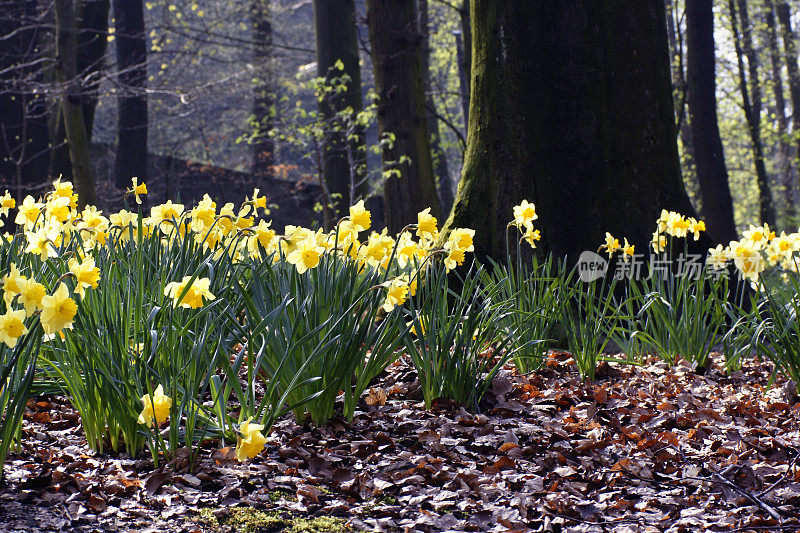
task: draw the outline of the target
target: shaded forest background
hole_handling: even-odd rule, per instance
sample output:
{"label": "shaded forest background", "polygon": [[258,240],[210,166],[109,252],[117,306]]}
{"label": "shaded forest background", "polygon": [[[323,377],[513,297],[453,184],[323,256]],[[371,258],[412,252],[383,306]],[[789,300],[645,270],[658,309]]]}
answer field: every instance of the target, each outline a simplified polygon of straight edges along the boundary
{"label": "shaded forest background", "polygon": [[[0,181],[19,198],[42,190],[45,183],[61,175],[76,182],[83,198],[110,209],[120,206],[124,189],[134,176],[148,183],[151,204],[175,198],[189,203],[208,193],[220,202],[239,201],[256,186],[268,192],[277,228],[285,224],[329,223],[342,207],[361,197],[369,197],[380,224],[403,225],[390,205],[381,221],[384,185],[392,186],[397,169],[417,195],[394,189],[390,194],[410,212],[430,205],[443,221],[450,209],[461,174],[467,141],[471,44],[468,1],[453,0],[364,1],[260,0],[129,0],[0,0]],[[797,228],[800,202],[800,78],[797,49],[800,2],[776,0],[665,0],[666,30],[671,56],[675,126],[684,183],[698,212],[707,211],[697,173],[714,173],[728,181],[736,230],[750,223],[767,222],[784,229]],[[705,72],[715,84],[716,108],[709,111],[717,124],[701,124],[691,111],[692,87],[709,81],[695,78]],[[385,104],[398,94],[409,95],[411,113],[400,113],[387,124]],[[414,61],[387,69],[378,57],[411,57]],[[709,126],[718,128],[720,145],[708,147]],[[710,25],[703,26],[702,14],[711,13]]]}

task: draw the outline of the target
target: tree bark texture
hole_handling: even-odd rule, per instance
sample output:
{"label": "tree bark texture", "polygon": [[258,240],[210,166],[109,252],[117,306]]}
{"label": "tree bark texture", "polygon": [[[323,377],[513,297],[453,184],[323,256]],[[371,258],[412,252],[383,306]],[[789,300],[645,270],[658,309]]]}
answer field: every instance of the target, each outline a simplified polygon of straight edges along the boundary
{"label": "tree bark texture", "polygon": [[54,6],[56,33],[56,80],[64,87],[60,103],[69,151],[72,173],[71,177],[79,198],[79,207],[97,203],[95,184],[89,149],[89,140],[85,124],[80,84],[77,78],[77,45],[78,29],[76,17],[78,6],[74,0],[54,0]]}
{"label": "tree bark texture", "polygon": [[[425,107],[424,73],[421,52],[422,39],[417,22],[416,0],[367,0],[367,14],[376,88],[379,97],[378,112],[378,124],[381,135],[392,133],[395,137],[392,147],[384,146],[382,156],[385,170],[399,169],[401,177],[391,176],[384,183],[385,219],[389,232],[397,232],[410,223],[416,222],[416,213],[430,206],[432,215],[441,217],[436,191]],[[411,160],[399,164],[402,155]]]}
{"label": "tree bark texture", "polygon": [[19,195],[25,185],[42,181],[46,178],[49,153],[48,111],[45,97],[32,91],[29,86],[41,81],[41,69],[35,66],[28,66],[44,56],[40,37],[42,32],[37,0],[27,0],[23,2],[6,3],[4,12],[0,14],[0,36],[6,36],[0,43],[0,70],[8,70],[0,87],[0,176],[7,182],[17,186]]}
{"label": "tree bark texture", "polygon": [[[753,47],[752,36],[752,28],[749,17],[746,0],[738,0],[736,4],[733,0],[729,0],[729,8],[738,66],[740,92],[742,97],[743,107],[750,137],[759,193],[759,213],[761,223],[766,223],[775,228],[776,218],[771,189],[766,170],[761,137],[761,101],[760,78],[758,70],[758,58]],[[746,54],[748,65],[747,71],[745,70],[744,59]],[[739,31],[739,21],[741,21],[741,35]]]}
{"label": "tree bark texture", "polygon": [[711,238],[721,242],[726,242],[737,238],[727,171],[717,120],[715,66],[715,50],[712,0],[686,0],[687,56],[688,104],[698,179],[702,201],[702,212]]}
{"label": "tree bark texture", "polygon": [[274,95],[275,91],[274,81],[273,46],[273,28],[270,20],[269,9],[269,0],[250,0],[250,19],[254,44],[253,56],[256,67],[255,85],[253,91],[253,115],[256,132],[252,145],[253,154],[252,171],[257,183],[274,176],[274,167],[276,162],[274,141],[269,135],[273,122]]}
{"label": "tree bark texture", "polygon": [[145,31],[142,0],[113,0],[113,6],[115,25],[115,37],[118,72],[117,79],[120,86],[118,94],[117,148],[114,169],[115,183],[118,188],[130,187],[132,177],[137,177],[140,182],[145,182],[147,178],[148,122],[148,105],[146,92],[147,72],[147,44]]}
{"label": "tree bark texture", "polygon": [[574,260],[582,250],[597,250],[606,231],[635,243],[637,252],[646,253],[662,207],[693,216],[694,212],[681,180],[676,140],[667,42],[664,0],[625,2],[611,0],[498,2],[490,0],[472,0],[473,57],[468,142],[465,164],[454,207],[443,231],[465,226],[475,229],[476,255],[506,260],[506,226],[513,217],[512,207],[525,198],[536,203],[539,218],[534,225],[543,232],[539,249]]}
{"label": "tree bark texture", "polygon": [[[327,78],[347,76],[349,80],[346,92],[320,102],[320,111],[329,122],[337,124],[336,115],[349,107],[353,112],[353,117],[363,109],[363,104],[355,0],[314,0],[314,11],[318,76]],[[366,154],[364,150],[364,128],[358,128],[353,131],[355,137],[348,140],[346,131],[340,126],[328,129],[324,140],[323,153],[323,177],[328,190],[336,204],[332,218],[337,219],[345,214],[348,206],[367,196],[369,191],[366,169]],[[333,69],[337,61],[341,61],[344,68],[340,71]]]}
{"label": "tree bark texture", "polygon": [[435,103],[431,93],[432,89],[430,67],[430,24],[428,10],[428,0],[418,0],[418,6],[420,30],[423,37],[422,50],[423,69],[425,77],[426,108],[434,171],[441,210],[444,217],[449,213],[454,201],[454,193],[452,180],[450,179],[447,159],[441,147],[440,124],[435,112]]}

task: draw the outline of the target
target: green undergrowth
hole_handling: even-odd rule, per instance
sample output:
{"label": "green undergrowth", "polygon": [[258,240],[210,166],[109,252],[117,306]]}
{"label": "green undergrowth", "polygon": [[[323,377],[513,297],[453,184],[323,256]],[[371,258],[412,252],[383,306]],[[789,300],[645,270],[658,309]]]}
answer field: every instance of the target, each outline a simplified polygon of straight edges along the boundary
{"label": "green undergrowth", "polygon": [[272,512],[260,511],[250,507],[238,507],[232,509],[226,517],[218,518],[213,509],[202,509],[195,521],[207,531],[216,531],[226,526],[237,533],[347,533],[357,531],[346,524],[343,519],[331,517],[320,517],[312,518],[292,517]]}

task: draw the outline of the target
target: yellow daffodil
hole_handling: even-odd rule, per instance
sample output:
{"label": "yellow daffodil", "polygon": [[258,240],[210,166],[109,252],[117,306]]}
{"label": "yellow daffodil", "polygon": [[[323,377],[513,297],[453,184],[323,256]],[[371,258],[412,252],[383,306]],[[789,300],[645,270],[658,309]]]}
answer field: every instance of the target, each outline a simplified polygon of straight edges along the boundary
{"label": "yellow daffodil", "polygon": [[183,213],[185,209],[184,205],[173,203],[171,200],[151,208],[150,213],[152,223],[156,224],[160,224],[165,221],[170,221],[174,220],[177,221]]}
{"label": "yellow daffodil", "polygon": [[26,317],[25,311],[21,310],[14,310],[9,308],[6,313],[0,316],[0,342],[4,343],[10,348],[14,348],[19,338],[26,334],[28,330],[25,326],[24,321]]}
{"label": "yellow daffodil", "polygon": [[758,249],[764,249],[767,245],[775,236],[774,232],[770,231],[769,227],[766,223],[762,226],[755,226],[751,224],[748,230],[744,231],[743,234],[744,239],[750,242]]}
{"label": "yellow daffodil", "polygon": [[10,265],[9,273],[2,279],[2,288],[4,292],[4,299],[7,306],[11,304],[10,303],[20,292],[20,286],[27,278],[21,274],[13,262]]}
{"label": "yellow daffodil", "polygon": [[364,200],[361,200],[349,208],[349,218],[355,229],[359,232],[364,231],[369,229],[371,225],[371,213],[364,207]]}
{"label": "yellow daffodil", "polygon": [[665,251],[667,242],[666,237],[662,234],[657,231],[653,235],[651,242],[651,246],[655,253],[660,253]]}
{"label": "yellow daffodil", "polygon": [[444,263],[448,272],[454,269],[459,265],[462,265],[465,259],[465,251],[461,249],[453,247],[448,252],[448,254],[445,258]]}
{"label": "yellow daffodil", "polygon": [[7,216],[10,210],[16,207],[16,202],[9,192],[7,190],[4,195],[0,199],[0,215]]}
{"label": "yellow daffodil", "polygon": [[266,442],[266,438],[262,433],[264,426],[260,424],[256,424],[252,423],[250,417],[239,425],[238,432],[240,433],[236,448],[236,456],[238,461],[242,462],[247,459],[251,459],[260,453],[264,448]]}
{"label": "yellow daffodil", "polygon": [[19,303],[24,306],[25,311],[28,316],[32,315],[36,310],[42,308],[42,300],[46,294],[46,290],[45,286],[35,280],[24,278],[18,282],[19,292]]}
{"label": "yellow daffodil", "polygon": [[732,241],[729,246],[730,251],[736,267],[744,278],[757,283],[759,275],[764,269],[766,265],[758,247],[751,239],[744,239],[740,241]]}
{"label": "yellow daffodil", "polygon": [[539,229],[535,229],[531,228],[527,229],[526,230],[522,237],[522,239],[526,241],[532,248],[536,248],[536,242],[541,239],[541,234]]}
{"label": "yellow daffodil", "polygon": [[22,204],[19,206],[15,222],[18,225],[23,226],[27,229],[30,229],[40,216],[41,210],[44,206],[44,204],[36,202],[32,196],[28,195],[24,199]]}
{"label": "yellow daffodil", "polygon": [[522,200],[521,204],[513,207],[514,220],[514,224],[519,228],[525,227],[528,231],[532,231],[534,220],[538,219],[538,215],[536,214],[535,205],[526,200]]}
{"label": "yellow daffodil", "polygon": [[396,306],[400,306],[408,299],[409,289],[408,279],[404,274],[394,279],[389,283],[386,298],[382,307],[387,313],[392,311]]}
{"label": "yellow daffodil", "polygon": [[164,295],[173,299],[173,304],[185,308],[201,308],[204,304],[204,300],[212,300],[216,299],[215,295],[210,292],[210,278],[196,278],[190,283],[192,276],[186,276],[179,282],[172,282],[167,285],[164,290]]}
{"label": "yellow daffodil", "polygon": [[68,262],[68,269],[75,275],[76,281],[76,293],[82,297],[85,295],[85,287],[97,288],[100,275],[100,270],[96,267],[94,259],[90,257],[86,257],[80,264],[75,258],[71,258]]}
{"label": "yellow daffodil", "polygon": [[324,252],[324,248],[318,245],[315,237],[312,236],[305,239],[298,244],[296,249],[285,258],[291,264],[295,265],[298,273],[302,274],[308,270],[316,267],[319,263],[321,256]]}
{"label": "yellow daffodil", "polygon": [[435,240],[438,235],[437,223],[437,219],[430,214],[430,208],[426,208],[426,209],[418,213],[416,235],[422,241],[431,242]]}
{"label": "yellow daffodil", "polygon": [[138,418],[138,423],[148,426],[152,426],[155,421],[155,426],[160,426],[169,418],[169,414],[172,403],[172,399],[164,394],[163,386],[159,384],[155,390],[151,399],[150,394],[145,394],[141,399],[143,405],[143,409]]}
{"label": "yellow daffodil", "polygon": [[600,246],[599,250],[606,250],[610,258],[616,251],[618,251],[621,247],[618,239],[614,238],[609,232],[605,232],[605,240],[604,244]]}
{"label": "yellow daffodil", "polygon": [[635,252],[635,246],[628,242],[627,238],[624,238],[624,243],[622,247],[623,257],[624,261],[626,261],[630,258],[634,256]]}
{"label": "yellow daffodil", "polygon": [[46,295],[41,299],[42,310],[40,318],[45,334],[51,335],[71,326],[72,322],[77,311],[77,306],[74,300],[70,296],[67,287],[62,281],[56,291],[51,295]]}
{"label": "yellow daffodil", "polygon": [[138,178],[133,176],[132,181],[132,188],[130,192],[134,194],[136,203],[141,205],[142,201],[140,196],[148,194],[147,187],[145,183],[138,183]]}
{"label": "yellow daffodil", "polygon": [[721,270],[727,267],[727,264],[731,257],[730,251],[726,248],[723,248],[722,244],[718,244],[716,247],[708,250],[706,261],[709,267],[715,270]]}
{"label": "yellow daffodil", "polygon": [[474,250],[473,239],[475,234],[475,230],[464,228],[455,228],[450,234],[447,241],[443,247],[448,250],[456,248],[464,252],[473,252]]}
{"label": "yellow daffodil", "polygon": [[699,240],[700,233],[706,230],[705,221],[699,221],[692,217],[688,219],[689,223],[689,229],[693,234],[695,241]]}

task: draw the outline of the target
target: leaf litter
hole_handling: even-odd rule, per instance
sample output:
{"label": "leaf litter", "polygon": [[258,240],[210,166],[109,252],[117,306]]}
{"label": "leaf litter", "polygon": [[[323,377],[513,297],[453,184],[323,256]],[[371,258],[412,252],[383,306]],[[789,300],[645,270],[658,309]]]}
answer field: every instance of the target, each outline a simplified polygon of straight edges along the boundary
{"label": "leaf litter", "polygon": [[[275,425],[264,452],[249,463],[237,463],[232,446],[206,441],[194,471],[188,471],[188,453],[177,453],[171,463],[155,470],[151,459],[97,454],[88,449],[76,413],[64,397],[39,397],[28,402],[21,450],[9,456],[5,482],[0,489],[0,530],[5,531],[461,531],[572,531],[585,532],[800,531],[800,400],[782,383],[768,389],[770,365],[753,361],[729,376],[716,367],[702,376],[683,363],[672,368],[658,361],[642,366],[602,365],[595,385],[582,385],[567,354],[553,353],[542,371],[520,376],[509,366],[498,375],[475,414],[441,398],[425,411],[413,369],[404,358],[391,366],[366,393],[351,425],[338,418],[321,428],[298,424],[287,415]],[[261,526],[241,520],[240,511],[251,508],[270,518]]]}

